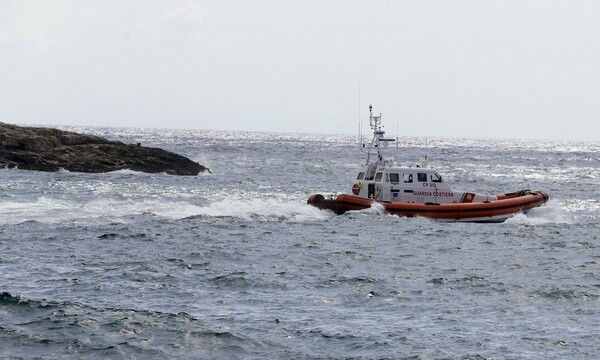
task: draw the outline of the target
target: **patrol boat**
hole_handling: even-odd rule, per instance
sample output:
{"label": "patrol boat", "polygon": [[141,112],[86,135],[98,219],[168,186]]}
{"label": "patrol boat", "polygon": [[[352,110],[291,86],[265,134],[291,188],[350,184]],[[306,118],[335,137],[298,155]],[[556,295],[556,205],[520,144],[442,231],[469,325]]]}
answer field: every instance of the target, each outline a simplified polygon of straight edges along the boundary
{"label": "patrol boat", "polygon": [[320,194],[313,194],[308,198],[307,203],[320,209],[330,210],[340,215],[347,211],[368,209],[375,202],[380,203],[387,212],[404,217],[419,216],[447,221],[490,222],[502,222],[518,213],[525,213],[534,208],[544,205],[550,197],[546,192],[525,190],[495,195],[482,194],[473,192],[452,190],[437,171],[428,167],[427,161],[413,167],[405,167],[397,165],[395,160],[386,160],[382,150],[385,145],[398,140],[386,138],[381,123],[381,114],[374,115],[370,104],[369,124],[373,132],[373,138],[367,150],[367,161],[359,171],[356,179],[351,188],[352,194],[343,194],[327,197]]}

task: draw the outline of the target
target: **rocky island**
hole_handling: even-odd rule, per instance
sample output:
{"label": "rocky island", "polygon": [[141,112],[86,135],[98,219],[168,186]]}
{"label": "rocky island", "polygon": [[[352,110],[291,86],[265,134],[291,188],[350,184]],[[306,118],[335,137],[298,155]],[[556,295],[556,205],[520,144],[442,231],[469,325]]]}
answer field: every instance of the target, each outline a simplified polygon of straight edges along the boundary
{"label": "rocky island", "polygon": [[51,171],[57,171],[63,169],[74,172],[99,173],[126,169],[149,173],[165,173],[173,175],[196,175],[209,169],[181,155],[158,148],[146,147],[137,144],[128,144],[118,141],[111,141],[98,136],[89,135],[49,128],[35,127],[23,127],[0,122],[0,168],[16,168],[28,170]]}

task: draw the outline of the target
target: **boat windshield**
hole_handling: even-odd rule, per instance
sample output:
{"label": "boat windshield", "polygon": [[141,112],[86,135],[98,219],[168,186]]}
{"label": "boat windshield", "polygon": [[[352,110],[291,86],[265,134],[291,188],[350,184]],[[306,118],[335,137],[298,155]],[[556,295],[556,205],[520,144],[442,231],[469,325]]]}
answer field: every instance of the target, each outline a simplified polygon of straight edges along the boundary
{"label": "boat windshield", "polygon": [[370,164],[368,171],[366,175],[365,180],[373,180],[374,176],[377,169],[377,164],[372,164],[371,166]]}

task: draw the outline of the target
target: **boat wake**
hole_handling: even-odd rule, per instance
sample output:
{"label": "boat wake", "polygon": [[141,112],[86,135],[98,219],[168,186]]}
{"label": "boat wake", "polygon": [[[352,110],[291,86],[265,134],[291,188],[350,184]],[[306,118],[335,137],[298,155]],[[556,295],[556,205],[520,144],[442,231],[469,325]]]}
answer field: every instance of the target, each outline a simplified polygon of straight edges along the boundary
{"label": "boat wake", "polygon": [[[268,200],[255,200],[241,201],[220,201],[214,202],[206,206],[200,206],[190,205],[185,212],[187,213],[183,218],[204,217],[230,217],[251,220],[267,221],[276,220],[284,221],[299,222],[328,219],[335,215],[330,212],[324,211],[308,206],[303,202]],[[181,213],[179,209],[174,209],[174,212],[164,212],[157,214],[162,216],[174,218],[182,218]]]}
{"label": "boat wake", "polygon": [[30,221],[52,224],[87,224],[128,223],[132,222],[134,216],[154,216],[171,220],[178,220],[199,217],[229,217],[247,220],[304,222],[331,218],[335,214],[306,205],[302,201],[267,200],[227,201],[217,201],[204,206],[182,201],[166,202],[162,200],[141,200],[96,199],[86,202],[76,202],[48,197],[41,197],[32,202],[5,201],[0,208],[0,225],[24,223]]}

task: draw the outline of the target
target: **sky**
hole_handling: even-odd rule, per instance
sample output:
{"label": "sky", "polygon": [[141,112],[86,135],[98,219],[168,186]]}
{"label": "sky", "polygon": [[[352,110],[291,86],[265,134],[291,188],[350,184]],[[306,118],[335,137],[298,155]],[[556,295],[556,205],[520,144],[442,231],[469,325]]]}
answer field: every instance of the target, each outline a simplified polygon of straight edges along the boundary
{"label": "sky", "polygon": [[357,133],[360,121],[368,122],[368,107],[371,103],[389,130],[407,136],[423,136],[600,141],[600,1],[518,0],[434,0],[406,1],[384,0],[170,0],[56,0],[50,1],[0,0],[0,121],[14,124],[81,125],[349,134]]}

